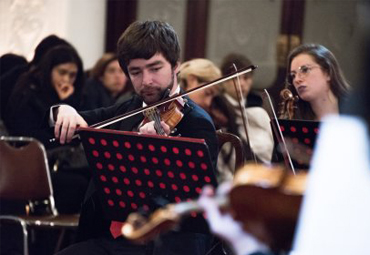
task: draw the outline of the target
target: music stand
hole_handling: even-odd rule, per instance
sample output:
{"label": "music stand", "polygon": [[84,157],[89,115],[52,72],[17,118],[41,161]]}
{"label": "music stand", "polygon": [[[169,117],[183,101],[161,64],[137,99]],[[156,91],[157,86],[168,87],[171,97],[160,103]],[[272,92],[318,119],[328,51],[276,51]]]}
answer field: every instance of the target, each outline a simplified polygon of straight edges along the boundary
{"label": "music stand", "polygon": [[207,145],[203,139],[198,139],[139,134],[135,132],[121,131],[102,129],[81,128],[80,135],[90,167],[93,169],[93,176],[103,208],[105,219],[124,222],[130,213],[142,210],[149,213],[158,208],[157,198],[161,198],[171,203],[175,203],[199,196],[202,188],[205,184],[216,186],[217,184]]}
{"label": "music stand", "polygon": [[[319,132],[319,126],[320,122],[316,121],[298,120],[278,119],[279,127],[286,143],[288,151],[291,157],[293,165],[295,169],[309,169],[309,163],[312,156],[318,132]],[[278,160],[279,161],[283,161],[283,156],[281,150],[282,149],[278,149],[279,140],[280,140],[277,136],[276,132],[273,132],[274,136],[275,146],[275,150]],[[272,128],[276,130],[276,121],[274,118],[271,122]]]}

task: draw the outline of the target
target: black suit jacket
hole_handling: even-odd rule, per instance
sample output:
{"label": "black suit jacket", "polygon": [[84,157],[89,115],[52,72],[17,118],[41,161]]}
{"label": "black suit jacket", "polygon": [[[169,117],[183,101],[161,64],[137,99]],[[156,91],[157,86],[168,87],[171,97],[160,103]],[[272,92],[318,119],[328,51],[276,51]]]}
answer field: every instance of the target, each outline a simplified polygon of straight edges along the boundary
{"label": "black suit jacket", "polygon": [[[218,150],[218,144],[214,126],[211,117],[201,108],[188,98],[187,102],[183,110],[184,116],[180,122],[176,127],[176,131],[170,134],[173,136],[178,136],[205,139],[215,169],[217,160]],[[95,237],[106,236],[110,236],[109,228],[110,222],[104,219],[102,209],[93,182],[91,181],[86,195],[86,199],[82,207],[79,228],[78,238],[80,241]],[[135,95],[129,100],[121,104],[117,104],[107,108],[102,108],[90,111],[80,113],[90,126],[91,125],[113,117],[118,116],[141,107],[143,103],[141,99]],[[131,117],[120,122],[113,124],[107,128],[127,131],[131,131],[136,129],[143,119],[143,115],[139,114]],[[181,229],[185,231],[208,233],[208,228],[206,222],[202,218],[190,219],[190,218],[183,221]]]}

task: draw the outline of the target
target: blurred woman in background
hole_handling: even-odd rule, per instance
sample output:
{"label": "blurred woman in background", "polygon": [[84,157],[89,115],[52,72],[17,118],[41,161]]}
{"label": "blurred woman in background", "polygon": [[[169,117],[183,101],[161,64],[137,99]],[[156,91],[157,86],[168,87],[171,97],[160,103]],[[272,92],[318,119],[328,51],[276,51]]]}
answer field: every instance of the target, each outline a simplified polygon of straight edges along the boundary
{"label": "blurred woman in background", "polygon": [[5,123],[11,135],[20,136],[28,136],[36,138],[42,142],[47,147],[49,143],[49,137],[47,132],[41,128],[45,116],[52,105],[63,103],[79,108],[80,98],[84,75],[82,62],[77,52],[72,47],[63,45],[64,46],[56,46],[47,53],[38,66],[24,74],[17,83],[9,101],[5,118]]}
{"label": "blurred woman in background", "polygon": [[[179,77],[181,88],[187,91],[217,79],[221,77],[221,72],[219,68],[211,61],[207,59],[197,58],[183,63],[180,67]],[[214,86],[209,88],[200,90],[189,95],[192,100],[204,109],[209,112],[210,108],[213,98],[218,92],[218,86]]]}
{"label": "blurred woman in background", "polygon": [[3,66],[3,62],[1,62],[0,90],[0,94],[1,118],[3,119],[5,115],[6,108],[9,99],[19,78],[25,73],[35,68],[40,62],[43,56],[51,49],[56,46],[61,45],[66,45],[71,46],[69,42],[55,35],[49,35],[40,41],[40,42],[35,49],[33,59],[29,63],[19,62],[20,64],[11,69],[4,73]]}
{"label": "blurred woman in background", "polygon": [[[212,114],[217,126],[226,132],[234,134],[242,140],[245,153],[245,161],[254,160],[268,164],[271,160],[274,142],[270,125],[270,119],[266,111],[262,106],[262,100],[258,93],[253,90],[253,73],[249,72],[239,77],[239,79],[229,80],[222,85],[222,93],[214,98],[212,105]],[[236,53],[230,53],[223,58],[221,65],[221,70],[223,75],[227,75],[235,71],[234,66],[239,69],[252,65],[251,61],[244,55]],[[224,179],[231,179],[234,169],[235,157],[233,148],[229,145],[225,144],[220,152],[218,163],[219,168],[223,170],[224,175]],[[242,98],[245,104],[240,109],[239,102]],[[240,85],[240,91],[235,88],[234,83]],[[243,114],[246,120],[244,126]]]}
{"label": "blurred woman in background", "polygon": [[90,110],[102,107],[106,107],[116,103],[125,101],[131,97],[133,93],[133,88],[129,80],[122,70],[119,65],[117,56],[112,53],[105,53],[96,63],[90,73],[90,75],[84,87],[82,109],[85,110]]}
{"label": "blurred woman in background", "polygon": [[[43,143],[47,150],[48,154],[49,163],[55,170],[58,164],[58,171],[53,171],[52,176],[56,206],[59,212],[66,213],[75,213],[79,212],[80,208],[88,182],[86,171],[77,171],[76,167],[71,165],[77,155],[82,155],[78,160],[82,165],[80,170],[87,168],[86,160],[82,149],[80,150],[74,147],[62,147],[55,143],[48,142],[54,135],[49,127],[45,127],[45,121],[49,116],[49,110],[51,106],[58,104],[67,104],[79,108],[81,100],[81,91],[84,79],[83,64],[77,52],[73,47],[66,45],[62,45],[51,48],[40,61],[39,65],[22,75],[19,80],[8,103],[5,119],[6,126],[10,135],[15,136],[25,136],[35,138]],[[68,167],[62,166],[61,161],[67,161]],[[62,171],[68,168],[75,168],[70,171]]]}

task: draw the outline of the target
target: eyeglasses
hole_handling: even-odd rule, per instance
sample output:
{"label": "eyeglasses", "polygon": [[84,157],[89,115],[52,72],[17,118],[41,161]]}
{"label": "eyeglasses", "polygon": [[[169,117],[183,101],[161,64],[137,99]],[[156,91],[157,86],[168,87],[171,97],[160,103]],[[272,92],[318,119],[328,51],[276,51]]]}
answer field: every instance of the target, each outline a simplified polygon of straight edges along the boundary
{"label": "eyeglasses", "polygon": [[290,72],[289,77],[291,82],[293,82],[297,74],[300,77],[305,77],[310,73],[312,69],[316,68],[320,68],[320,66],[315,66],[303,65],[297,68],[299,70]]}

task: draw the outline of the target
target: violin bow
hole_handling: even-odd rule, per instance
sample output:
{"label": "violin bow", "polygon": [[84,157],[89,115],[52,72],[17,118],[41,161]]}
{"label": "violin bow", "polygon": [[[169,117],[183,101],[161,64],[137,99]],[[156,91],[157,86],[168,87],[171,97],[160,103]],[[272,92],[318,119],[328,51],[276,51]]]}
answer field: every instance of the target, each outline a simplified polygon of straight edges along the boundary
{"label": "violin bow", "polygon": [[274,118],[270,120],[275,122],[272,126],[274,132],[276,136],[279,141],[278,142],[282,152],[284,159],[285,165],[292,170],[292,171],[294,175],[296,174],[294,166],[289,152],[283,135],[280,129],[280,125],[275,111],[272,102],[271,98],[267,90],[265,89],[264,88],[264,92],[268,100]]}
{"label": "violin bow", "polygon": [[[237,93],[236,92],[237,95],[239,107],[241,113],[243,124],[243,125],[247,140],[247,143],[253,158],[254,162],[257,163],[257,159],[255,154],[252,149],[250,141],[250,137],[249,134],[248,129],[250,129],[249,123],[245,108],[245,102],[244,97],[242,93],[240,79],[238,75],[236,78],[237,82],[235,82],[235,79],[233,79],[234,87]],[[238,72],[238,70],[235,64],[233,62],[233,66],[236,72]]]}
{"label": "violin bow", "polygon": [[[117,116],[111,118],[95,124],[91,125],[90,128],[101,129],[105,127],[115,123],[126,119],[143,112],[149,110],[147,109],[155,108],[161,105],[193,93],[199,90],[208,88],[222,83],[226,81],[250,72],[259,67],[255,65],[250,65],[252,66],[244,67],[237,71],[210,82],[204,84],[198,87],[189,90],[161,100],[155,103],[146,106],[141,108],[136,109],[121,115]],[[51,142],[57,141],[53,137],[50,141]],[[72,137],[77,139],[78,134]]]}
{"label": "violin bow", "polygon": [[199,90],[208,88],[239,76],[248,73],[257,68],[258,67],[253,65],[248,67],[240,69],[240,70],[228,75],[207,83],[200,86],[178,94],[161,100],[145,107],[134,110],[122,115],[118,116],[112,118],[93,125],[90,127],[94,128],[98,128],[99,129],[107,126],[130,117],[143,112],[149,109],[150,108],[154,108],[166,103],[170,102],[181,97],[191,94]]}

